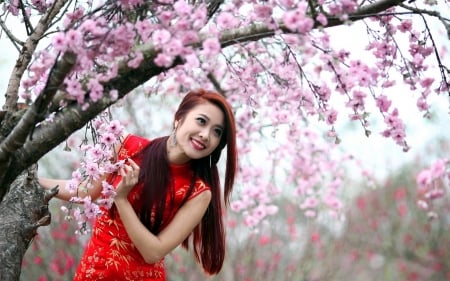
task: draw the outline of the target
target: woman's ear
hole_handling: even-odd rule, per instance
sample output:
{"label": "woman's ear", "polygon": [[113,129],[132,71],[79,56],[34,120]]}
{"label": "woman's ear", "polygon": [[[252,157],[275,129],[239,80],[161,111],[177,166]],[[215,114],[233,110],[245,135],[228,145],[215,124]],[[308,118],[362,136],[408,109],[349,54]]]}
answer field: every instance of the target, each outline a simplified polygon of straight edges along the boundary
{"label": "woman's ear", "polygon": [[173,127],[175,131],[177,129],[179,122],[180,121],[176,120],[175,119]]}

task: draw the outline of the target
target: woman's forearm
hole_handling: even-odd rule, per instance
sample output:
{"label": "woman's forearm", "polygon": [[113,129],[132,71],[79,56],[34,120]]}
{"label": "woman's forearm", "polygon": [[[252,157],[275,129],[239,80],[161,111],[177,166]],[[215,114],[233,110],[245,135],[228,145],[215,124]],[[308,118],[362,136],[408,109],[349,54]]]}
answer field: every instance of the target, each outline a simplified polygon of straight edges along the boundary
{"label": "woman's forearm", "polygon": [[120,199],[116,197],[115,204],[117,209],[120,215],[122,221],[129,236],[133,243],[141,254],[144,259],[147,263],[153,263],[157,262],[163,258],[167,254],[161,250],[161,241],[154,235],[142,224],[131,205],[126,198]]}
{"label": "woman's forearm", "polygon": [[133,243],[139,251],[144,259],[148,263],[153,263],[158,261],[168,254],[185,240],[200,221],[211,199],[211,192],[206,191],[189,200],[178,211],[172,220],[161,232],[156,235],[152,234],[141,222],[128,200],[121,196],[115,198],[115,202],[118,212],[128,234]]}
{"label": "woman's forearm", "polygon": [[70,193],[66,188],[67,180],[57,179],[52,179],[39,177],[39,184],[45,189],[52,189],[56,187],[58,187],[58,192],[56,195],[57,198],[62,200],[69,201],[74,195],[70,194]]}
{"label": "woman's forearm", "polygon": [[76,193],[71,193],[66,187],[68,180],[61,179],[39,178],[39,183],[43,188],[47,189],[51,189],[58,186],[58,192],[56,195],[57,198],[65,201],[69,201],[74,196],[83,198],[89,195],[92,200],[96,200],[100,196],[102,188],[102,182],[106,177],[106,175],[92,184],[92,186],[87,193],[86,190],[86,181],[80,184]]}

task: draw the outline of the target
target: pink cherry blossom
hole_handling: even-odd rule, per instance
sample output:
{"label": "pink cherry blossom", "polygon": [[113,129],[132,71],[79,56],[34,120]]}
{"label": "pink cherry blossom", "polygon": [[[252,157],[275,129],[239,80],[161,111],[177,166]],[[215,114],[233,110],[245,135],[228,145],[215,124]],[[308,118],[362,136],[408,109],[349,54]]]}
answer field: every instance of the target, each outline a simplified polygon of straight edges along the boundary
{"label": "pink cherry blossom", "polygon": [[159,30],[155,30],[152,35],[152,43],[158,48],[163,48],[164,44],[168,43],[171,38],[171,36],[170,32],[164,29],[157,29]]}
{"label": "pink cherry blossom", "polygon": [[328,24],[328,20],[326,16],[322,13],[319,13],[316,19],[317,19],[317,21],[321,23],[324,27],[325,26]]}
{"label": "pink cherry blossom", "polygon": [[308,218],[313,218],[317,216],[317,212],[312,210],[306,210],[304,213],[304,215]]}
{"label": "pink cherry blossom", "polygon": [[106,181],[103,181],[102,184],[102,195],[108,198],[113,197],[115,195],[115,191],[113,186]]}
{"label": "pink cherry blossom", "polygon": [[376,104],[378,108],[379,108],[381,112],[388,112],[389,109],[392,103],[388,98],[388,97],[384,95],[380,95],[380,96],[376,98]]}
{"label": "pink cherry blossom", "polygon": [[[109,209],[113,206],[114,200],[113,198],[101,198],[96,201],[96,205],[97,203],[99,207],[103,207],[104,208]],[[108,194],[108,196],[114,196],[114,194]],[[95,215],[97,215],[102,212],[100,211]]]}
{"label": "pink cherry blossom", "polygon": [[66,78],[65,83],[67,93],[76,99],[79,104],[83,103],[85,98],[85,92],[82,88],[82,86],[80,82],[78,80],[70,78]]}
{"label": "pink cherry blossom", "polygon": [[424,195],[426,199],[434,200],[440,198],[442,198],[444,196],[445,192],[443,189],[439,188],[433,188],[425,193],[425,195]]}
{"label": "pink cherry blossom", "polygon": [[99,100],[103,97],[104,91],[103,85],[97,80],[95,79],[91,79],[88,83],[89,92],[89,96],[94,102]]}
{"label": "pink cherry blossom", "polygon": [[87,151],[87,156],[88,158],[93,160],[96,162],[100,160],[104,157],[104,151],[103,147],[99,144],[96,144]]}
{"label": "pink cherry blossom", "polygon": [[251,228],[255,227],[258,223],[259,222],[255,217],[248,215],[247,215],[244,220],[244,224],[249,227]]}
{"label": "pink cherry blossom", "polygon": [[174,59],[173,57],[163,53],[159,53],[155,59],[154,61],[156,65],[163,67],[170,67],[172,64]]}
{"label": "pink cherry blossom", "polygon": [[116,120],[112,120],[107,126],[107,132],[109,132],[113,134],[114,136],[118,137],[122,135],[124,128],[120,121]]}
{"label": "pink cherry blossom", "polygon": [[176,13],[180,16],[189,16],[192,12],[192,6],[187,3],[184,1],[176,1],[173,5]]}
{"label": "pink cherry blossom", "polygon": [[309,197],[304,200],[304,201],[300,206],[301,210],[302,209],[316,208],[318,206],[319,202],[316,198],[312,197]]}
{"label": "pink cherry blossom", "polygon": [[202,45],[203,47],[203,54],[205,54],[207,56],[213,56],[219,53],[221,50],[220,42],[216,39],[218,38],[209,38],[204,41]]}
{"label": "pink cherry blossom", "polygon": [[343,0],[339,2],[342,8],[342,12],[345,13],[350,13],[355,11],[358,6],[358,5],[357,1],[351,0]]}
{"label": "pink cherry blossom", "polygon": [[336,122],[338,113],[336,110],[332,109],[327,111],[326,112],[326,121],[328,125],[332,125]]}
{"label": "pink cherry blossom", "polygon": [[58,32],[53,38],[53,45],[56,51],[60,51],[62,52],[66,51],[67,47],[67,43],[65,34],[61,32]]}
{"label": "pink cherry blossom", "polygon": [[79,30],[69,29],[71,30],[67,31],[65,38],[68,46],[71,50],[78,51],[81,46],[80,45],[81,39],[82,41],[83,36]]}
{"label": "pink cherry blossom", "polygon": [[427,77],[425,78],[421,80],[420,81],[420,85],[424,88],[426,88],[430,87],[433,83],[435,79],[431,77]]}
{"label": "pink cherry blossom", "polygon": [[242,210],[246,208],[245,204],[244,204],[240,201],[238,200],[236,200],[230,203],[231,210],[232,210],[236,212],[240,212]]}
{"label": "pink cherry blossom", "polygon": [[309,32],[312,28],[314,24],[313,20],[298,10],[292,10],[294,11],[289,11],[284,14],[283,21],[285,23],[286,27],[292,30],[293,31],[297,31],[301,33],[305,33]]}
{"label": "pink cherry blossom", "polygon": [[80,182],[78,181],[74,181],[73,179],[68,181],[65,187],[71,194],[76,194],[79,186],[80,184]]}
{"label": "pink cherry blossom", "polygon": [[104,133],[100,138],[100,143],[108,147],[112,146],[113,145],[117,142],[117,136],[112,133]]}
{"label": "pink cherry blossom", "polygon": [[153,30],[153,26],[149,21],[145,20],[140,20],[142,21],[137,21],[135,25],[136,30],[140,37],[143,42],[147,42],[150,37]]}
{"label": "pink cherry blossom", "polygon": [[239,25],[239,20],[234,17],[233,14],[227,12],[223,12],[219,14],[217,18],[217,25],[219,29],[225,30],[231,28],[233,28]]}
{"label": "pink cherry blossom", "polygon": [[99,206],[89,200],[86,200],[84,203],[84,213],[86,217],[86,218],[91,219],[95,218],[100,212]]}
{"label": "pink cherry blossom", "polygon": [[143,0],[119,0],[121,1],[117,1],[121,4],[123,8],[128,9],[132,9],[137,6],[143,4]]}
{"label": "pink cherry blossom", "polygon": [[292,0],[280,0],[280,3],[282,7],[286,8],[290,9],[288,8],[293,8],[297,2],[298,1]]}
{"label": "pink cherry blossom", "polygon": [[256,16],[256,19],[260,20],[264,20],[270,18],[272,15],[273,9],[271,6],[267,5],[264,5],[258,4],[254,6],[254,12]]}
{"label": "pink cherry blossom", "polygon": [[416,102],[417,108],[421,111],[427,111],[429,108],[429,106],[425,98],[421,97],[420,96],[417,100],[417,104]]}
{"label": "pink cherry blossom", "polygon": [[388,88],[394,86],[396,84],[395,80],[387,80],[383,82],[381,86],[381,87],[385,88]]}
{"label": "pink cherry blossom", "polygon": [[412,20],[408,19],[409,20],[402,20],[398,26],[398,29],[402,32],[407,32],[411,30],[412,28]]}
{"label": "pink cherry blossom", "polygon": [[445,176],[447,165],[450,164],[448,160],[444,159],[437,159],[433,164],[430,169],[431,175],[433,179],[437,179],[443,177]]}
{"label": "pink cherry blossom", "polygon": [[177,56],[181,54],[183,50],[183,44],[180,40],[176,39],[173,39],[168,42],[164,49],[164,53],[168,54],[168,55],[173,57]]}
{"label": "pink cherry blossom", "polygon": [[131,68],[138,68],[143,60],[144,58],[142,52],[133,52],[133,56],[131,60],[128,61],[127,65]]}
{"label": "pink cherry blossom", "polygon": [[424,188],[431,184],[432,180],[433,180],[432,175],[430,170],[426,169],[424,170],[423,170],[417,175],[416,179],[417,185],[418,183],[419,188]]}
{"label": "pink cherry blossom", "polygon": [[97,178],[99,176],[100,172],[98,165],[99,164],[93,163],[86,163],[85,167],[86,175],[90,177]]}
{"label": "pink cherry blossom", "polygon": [[112,101],[116,101],[118,98],[118,94],[119,94],[117,90],[113,89],[111,91],[110,89],[109,95]]}
{"label": "pink cherry blossom", "polygon": [[428,210],[429,208],[429,206],[427,202],[423,200],[418,200],[417,203],[418,207],[423,210]]}
{"label": "pink cherry blossom", "polygon": [[199,41],[198,33],[194,31],[189,30],[185,32],[181,35],[181,41],[182,45],[187,45],[195,43]]}

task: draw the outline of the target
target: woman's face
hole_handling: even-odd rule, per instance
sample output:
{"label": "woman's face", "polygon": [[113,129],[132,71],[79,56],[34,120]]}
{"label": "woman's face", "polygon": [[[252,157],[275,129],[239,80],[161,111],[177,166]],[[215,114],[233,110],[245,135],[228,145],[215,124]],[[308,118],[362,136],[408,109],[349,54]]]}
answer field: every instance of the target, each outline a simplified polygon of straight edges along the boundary
{"label": "woman's face", "polygon": [[183,119],[175,121],[176,137],[177,144],[174,148],[169,146],[169,160],[170,162],[179,164],[187,162],[192,159],[199,159],[208,156],[216,149],[219,144],[224,131],[224,115],[219,107],[209,102],[205,102],[194,107]]}

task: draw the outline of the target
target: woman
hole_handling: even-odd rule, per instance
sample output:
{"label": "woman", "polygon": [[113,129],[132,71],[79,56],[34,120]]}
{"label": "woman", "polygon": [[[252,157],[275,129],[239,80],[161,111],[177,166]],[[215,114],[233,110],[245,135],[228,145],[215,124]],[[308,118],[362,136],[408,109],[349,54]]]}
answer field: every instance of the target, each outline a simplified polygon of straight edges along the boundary
{"label": "woman", "polygon": [[[225,253],[225,236],[222,218],[222,199],[227,205],[233,186],[237,163],[235,122],[231,108],[222,95],[200,89],[187,93],[174,116],[174,129],[171,135],[151,140],[133,135],[127,135],[118,152],[118,160],[126,160],[127,165],[114,174],[104,175],[88,193],[93,199],[99,198],[101,190],[101,181],[105,179],[117,188],[113,207],[97,219],[92,232],[92,236],[78,267],[74,280],[165,280],[164,257],[180,244],[187,248],[192,243],[194,254],[197,260],[208,274],[215,274],[219,272],[223,264]],[[226,146],[227,154],[223,199],[217,166],[221,153]],[[40,184],[46,188],[52,188],[56,185],[65,186],[66,181],[40,178]],[[62,187],[56,197],[68,201],[73,196]]]}

